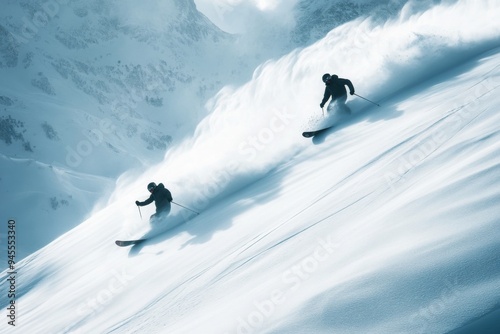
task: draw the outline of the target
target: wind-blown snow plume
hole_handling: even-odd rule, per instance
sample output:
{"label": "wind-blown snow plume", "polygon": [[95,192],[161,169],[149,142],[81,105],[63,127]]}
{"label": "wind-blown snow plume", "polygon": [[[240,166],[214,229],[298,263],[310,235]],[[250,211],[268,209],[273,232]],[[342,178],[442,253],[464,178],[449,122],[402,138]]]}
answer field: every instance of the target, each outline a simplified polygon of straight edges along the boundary
{"label": "wind-blown snow plume", "polygon": [[[323,91],[323,85],[320,79],[324,72],[334,73],[352,80],[358,93],[379,101],[405,87],[413,85],[466,59],[498,45],[500,33],[500,26],[495,17],[499,9],[498,1],[460,1],[433,6],[424,10],[410,1],[403,9],[398,17],[382,23],[373,21],[367,18],[354,21],[334,29],[323,39],[310,47],[295,51],[280,59],[269,61],[258,68],[249,82],[240,87],[224,87],[206,106],[209,114],[198,126],[193,137],[169,152],[162,163],[149,171],[131,187],[141,189],[151,180],[162,180],[185,202],[202,210],[214,199],[240,189],[244,185],[261,178],[293,157],[303,147],[310,144],[299,135],[310,124],[323,121],[320,107]],[[347,103],[354,112],[358,112],[366,106],[366,101],[350,98]],[[127,183],[132,179],[125,176],[121,179]]]}

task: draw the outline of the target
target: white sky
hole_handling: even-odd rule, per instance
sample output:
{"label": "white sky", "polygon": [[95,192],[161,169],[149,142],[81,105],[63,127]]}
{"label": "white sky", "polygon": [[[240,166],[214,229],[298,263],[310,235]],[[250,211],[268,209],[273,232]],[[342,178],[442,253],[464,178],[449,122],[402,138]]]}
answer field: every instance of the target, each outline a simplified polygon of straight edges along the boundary
{"label": "white sky", "polygon": [[269,20],[273,20],[274,25],[279,22],[285,25],[293,21],[292,10],[298,0],[194,0],[198,10],[208,17],[216,25],[223,30],[232,33],[243,33],[256,26],[256,22]]}

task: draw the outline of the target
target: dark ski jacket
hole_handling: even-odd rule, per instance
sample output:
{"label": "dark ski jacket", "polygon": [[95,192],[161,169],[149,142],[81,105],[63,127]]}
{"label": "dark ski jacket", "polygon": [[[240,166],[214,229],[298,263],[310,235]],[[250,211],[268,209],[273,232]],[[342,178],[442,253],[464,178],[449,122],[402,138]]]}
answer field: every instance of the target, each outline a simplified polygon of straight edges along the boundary
{"label": "dark ski jacket", "polygon": [[164,187],[164,186],[161,182],[153,191],[148,199],[142,202],[137,202],[137,205],[142,206],[148,205],[154,201],[156,208],[156,213],[160,214],[161,213],[167,213],[170,211],[171,205],[170,203],[173,199],[170,191]]}
{"label": "dark ski jacket", "polygon": [[339,78],[335,75],[333,75],[330,80],[326,81],[325,86],[325,90],[323,99],[320,105],[322,109],[326,103],[331,96],[333,101],[338,98],[347,94],[345,86],[347,85],[350,90],[350,94],[353,95],[355,90],[351,81],[347,79]]}

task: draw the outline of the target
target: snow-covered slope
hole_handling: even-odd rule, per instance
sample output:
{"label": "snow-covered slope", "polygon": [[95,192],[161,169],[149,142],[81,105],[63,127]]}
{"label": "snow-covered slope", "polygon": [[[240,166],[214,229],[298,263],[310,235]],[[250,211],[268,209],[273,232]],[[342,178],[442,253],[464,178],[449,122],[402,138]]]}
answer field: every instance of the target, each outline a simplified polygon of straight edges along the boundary
{"label": "snow-covered slope", "polygon": [[[497,317],[500,298],[499,233],[500,175],[499,141],[500,29],[494,18],[499,8],[494,1],[462,1],[439,5],[415,15],[407,7],[399,18],[380,25],[367,20],[351,22],[336,29],[316,44],[262,65],[246,85],[225,88],[206,105],[210,113],[182,145],[175,145],[162,162],[144,172],[131,171],[121,177],[107,205],[77,227],[15,266],[17,329],[30,333],[405,333],[443,333],[463,327],[478,332],[483,320]],[[325,121],[318,106],[322,96],[321,73],[332,70],[353,80],[358,93],[382,103],[381,109],[355,97],[348,100],[353,116],[336,117],[338,124],[332,131],[311,141],[299,136],[302,129]],[[175,205],[168,224],[182,224],[162,234],[163,225],[152,227],[157,236],[133,249],[117,248],[114,239],[137,237],[147,232],[150,207],[144,209],[142,222],[133,201],[147,197],[145,186],[150,181],[165,182],[177,202],[201,211],[200,215],[184,223],[188,213]],[[7,291],[9,272],[2,272],[1,291]],[[2,298],[0,307],[5,310],[10,300]],[[11,330],[3,324],[1,333]]]}

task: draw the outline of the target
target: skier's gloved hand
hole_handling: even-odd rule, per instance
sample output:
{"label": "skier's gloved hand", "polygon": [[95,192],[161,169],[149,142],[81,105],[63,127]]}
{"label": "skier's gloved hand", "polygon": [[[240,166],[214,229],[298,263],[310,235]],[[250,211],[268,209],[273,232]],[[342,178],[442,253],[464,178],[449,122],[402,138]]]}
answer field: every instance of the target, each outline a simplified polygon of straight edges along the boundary
{"label": "skier's gloved hand", "polygon": [[324,106],[324,104],[322,103],[320,103],[320,107],[323,108]]}
{"label": "skier's gloved hand", "polygon": [[135,203],[138,207],[140,203],[139,201],[135,201]]}
{"label": "skier's gloved hand", "polygon": [[353,89],[351,92],[350,90],[350,95],[354,95],[355,91]]}

